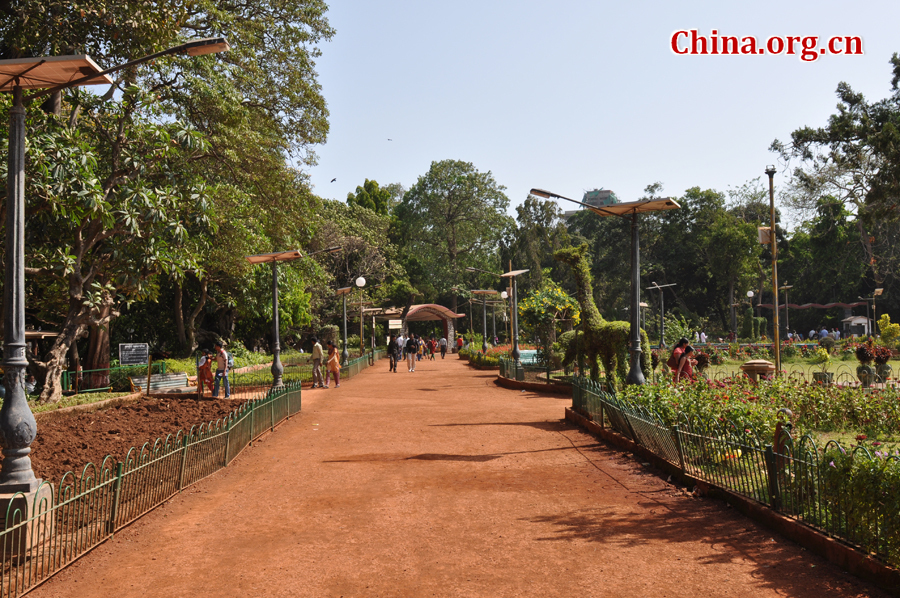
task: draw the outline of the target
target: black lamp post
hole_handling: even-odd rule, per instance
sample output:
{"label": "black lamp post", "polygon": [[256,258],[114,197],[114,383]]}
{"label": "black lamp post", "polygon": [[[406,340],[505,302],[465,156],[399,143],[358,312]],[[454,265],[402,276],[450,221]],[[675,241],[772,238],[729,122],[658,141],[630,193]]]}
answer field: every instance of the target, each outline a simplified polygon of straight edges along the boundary
{"label": "black lamp post", "polygon": [[673,283],[664,285],[659,285],[655,282],[652,282],[652,287],[646,287],[647,290],[652,290],[654,289],[659,291],[660,303],[660,339],[659,344],[660,348],[665,348],[666,346],[664,338],[664,293],[663,289],[669,287],[676,286],[677,283]]}
{"label": "black lamp post", "polygon": [[481,272],[504,278],[512,279],[512,303],[511,307],[512,311],[512,343],[513,345],[511,353],[517,367],[520,365],[520,351],[518,345],[517,297],[517,288],[516,277],[530,271],[529,269],[517,270],[512,271],[502,274],[497,274],[493,272],[472,267],[467,267],[466,270],[473,272]]}
{"label": "black lamp post", "polygon": [[305,257],[309,257],[321,253],[334,253],[341,250],[340,245],[316,251],[308,254],[304,254],[298,250],[293,250],[264,254],[246,256],[245,259],[252,264],[271,263],[272,269],[272,299],[273,321],[272,335],[273,339],[273,361],[271,369],[273,380],[272,388],[283,387],[283,375],[284,369],[280,359],[280,325],[279,302],[279,291],[277,269],[277,263],[296,260]]}
{"label": "black lamp post", "polygon": [[774,165],[768,165],[764,173],[768,175],[769,181],[770,215],[771,222],[770,235],[770,244],[772,256],[772,281],[773,303],[773,339],[775,358],[775,376],[779,376],[781,371],[780,336],[778,289],[777,256],[777,244],[774,199],[774,177],[776,170]]}
{"label": "black lamp post", "polygon": [[589,209],[600,216],[617,216],[631,220],[632,294],[630,312],[631,350],[630,369],[626,377],[626,383],[640,385],[646,383],[640,367],[640,359],[642,351],[640,340],[640,272],[639,253],[638,214],[648,212],[675,209],[681,207],[675,201],[669,198],[654,199],[639,201],[596,206],[577,201],[545,190],[532,188],[530,194],[545,198],[557,198],[576,203]]}
{"label": "black lamp post", "polygon": [[486,298],[487,295],[494,295],[498,293],[493,290],[472,290],[470,293],[483,296],[481,300],[483,316],[483,333],[482,352],[484,355],[487,351],[486,320],[486,307],[487,303]]}
{"label": "black lamp post", "polygon": [[346,366],[349,360],[349,352],[347,346],[347,296],[353,289],[353,287],[345,287],[337,289],[336,293],[342,297],[343,303],[343,337],[342,346],[343,348],[341,356],[341,365]]}
{"label": "black lamp post", "polygon": [[[6,392],[0,414],[0,431],[3,437],[3,460],[0,466],[0,493],[35,492],[42,481],[34,476],[29,455],[37,430],[36,422],[25,397],[25,372],[27,367],[25,333],[25,277],[24,254],[25,218],[25,104],[75,86],[114,83],[107,75],[164,56],[181,53],[194,56],[228,50],[229,46],[224,38],[211,38],[184,43],[103,71],[87,55],[42,57],[0,60],[0,91],[13,92],[13,105],[10,110],[8,156],[6,216],[6,257],[3,300],[4,334],[3,381]],[[22,94],[25,89],[41,89],[27,97]]]}

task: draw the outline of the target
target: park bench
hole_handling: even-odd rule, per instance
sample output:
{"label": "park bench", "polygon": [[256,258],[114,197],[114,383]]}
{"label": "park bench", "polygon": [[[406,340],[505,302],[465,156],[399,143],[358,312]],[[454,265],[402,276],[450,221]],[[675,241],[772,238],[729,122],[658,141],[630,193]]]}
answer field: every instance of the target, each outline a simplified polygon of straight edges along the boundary
{"label": "park bench", "polygon": [[[170,374],[154,374],[150,376],[150,386],[148,394],[156,392],[159,393],[197,393],[197,388],[189,385],[188,375],[185,373],[174,373]],[[147,392],[147,376],[139,376],[137,377],[129,377],[130,384],[133,392]]]}

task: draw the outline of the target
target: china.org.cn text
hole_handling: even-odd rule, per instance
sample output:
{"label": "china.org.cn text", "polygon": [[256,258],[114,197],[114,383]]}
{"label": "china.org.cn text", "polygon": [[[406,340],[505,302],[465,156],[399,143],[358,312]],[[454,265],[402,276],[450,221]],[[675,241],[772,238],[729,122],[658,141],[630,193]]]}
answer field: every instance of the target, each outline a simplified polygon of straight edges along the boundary
{"label": "china.org.cn text", "polygon": [[712,29],[709,35],[701,35],[697,29],[675,31],[670,37],[670,46],[673,53],[680,55],[763,55],[798,55],[801,61],[812,62],[825,55],[864,55],[863,45],[861,36],[835,36],[822,40],[821,45],[819,36],[773,36],[760,41],[754,36],[738,36],[720,35],[716,29]]}

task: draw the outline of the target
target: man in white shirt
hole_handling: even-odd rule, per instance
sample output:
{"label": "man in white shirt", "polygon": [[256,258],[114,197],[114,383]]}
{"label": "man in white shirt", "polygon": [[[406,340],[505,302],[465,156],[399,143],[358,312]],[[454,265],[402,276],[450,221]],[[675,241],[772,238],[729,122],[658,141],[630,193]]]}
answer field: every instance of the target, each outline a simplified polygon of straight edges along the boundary
{"label": "man in white shirt", "polygon": [[448,343],[446,338],[442,337],[439,342],[440,351],[442,359],[444,359],[446,354]]}
{"label": "man in white shirt", "polygon": [[323,387],[325,386],[321,371],[321,368],[323,356],[323,349],[317,338],[313,336],[312,340],[314,344],[312,350],[313,372],[313,384],[312,388]]}

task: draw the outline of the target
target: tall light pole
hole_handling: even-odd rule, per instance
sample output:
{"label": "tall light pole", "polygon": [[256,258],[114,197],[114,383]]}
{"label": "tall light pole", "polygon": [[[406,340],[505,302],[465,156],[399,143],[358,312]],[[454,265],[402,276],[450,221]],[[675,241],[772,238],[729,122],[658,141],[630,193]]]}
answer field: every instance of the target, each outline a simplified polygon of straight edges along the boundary
{"label": "tall light pole", "polygon": [[[184,43],[103,71],[86,55],[42,57],[0,60],[0,91],[13,92],[13,103],[9,115],[9,127],[5,246],[6,256],[3,301],[4,333],[3,361],[5,396],[0,413],[0,431],[3,437],[3,459],[0,465],[0,494],[37,491],[42,481],[34,476],[30,458],[30,446],[36,436],[37,424],[25,398],[25,373],[27,366],[25,332],[25,105],[74,86],[114,83],[107,75],[165,56],[182,53],[194,56],[224,51],[230,48],[224,38],[211,38]],[[36,89],[42,90],[25,97],[23,91]]]}
{"label": "tall light pole", "polygon": [[[511,279],[512,283],[512,299],[511,306],[512,316],[511,320],[512,334],[511,332],[513,346],[511,353],[517,368],[520,364],[520,351],[518,345],[518,330],[517,307],[517,285],[516,278],[521,275],[530,271],[529,269],[515,270],[500,274],[472,267],[467,267],[466,270],[472,272],[481,272],[496,276],[503,278]],[[503,292],[500,296],[503,297]]]}
{"label": "tall light pole", "polygon": [[785,327],[786,335],[790,332],[789,321],[789,311],[788,290],[794,286],[792,285],[785,285],[779,287],[779,290],[783,290],[785,293]]}
{"label": "tall light pole", "polygon": [[272,327],[273,349],[273,362],[271,368],[273,379],[272,389],[283,386],[283,375],[284,369],[280,359],[280,324],[279,301],[279,290],[277,268],[278,262],[292,261],[322,253],[335,253],[341,250],[341,246],[335,246],[305,254],[297,249],[273,253],[252,255],[244,258],[251,264],[271,263],[272,269],[272,297],[273,323]]}
{"label": "tall light pole", "polygon": [[630,369],[624,381],[628,384],[643,385],[645,381],[640,365],[640,360],[642,352],[640,334],[640,268],[638,218],[638,214],[642,213],[680,208],[679,204],[670,198],[663,198],[613,204],[602,206],[595,206],[565,197],[545,190],[532,188],[530,194],[545,198],[557,198],[576,203],[589,209],[600,216],[618,216],[631,221],[631,228],[632,292],[630,314],[631,349]]}
{"label": "tall light pole", "polygon": [[778,293],[777,252],[777,242],[774,199],[774,177],[776,170],[774,165],[767,165],[765,172],[769,179],[770,215],[771,226],[770,233],[770,241],[772,257],[772,280],[773,302],[773,337],[775,356],[775,377],[779,376],[781,371],[780,336]]}
{"label": "tall light pole", "polygon": [[676,286],[677,283],[673,283],[664,285],[659,285],[655,282],[652,282],[652,287],[646,287],[647,290],[652,290],[654,289],[659,291],[660,303],[660,340],[659,344],[660,348],[665,348],[666,346],[664,338],[664,293],[663,289],[669,287]]}
{"label": "tall light pole", "polygon": [[486,335],[487,328],[486,327],[486,307],[487,303],[486,298],[487,295],[495,295],[498,293],[494,290],[472,290],[471,293],[477,295],[481,295],[482,310],[483,314],[483,332],[482,353],[486,354],[487,350]]}
{"label": "tall light pole", "polygon": [[872,310],[871,325],[869,328],[869,334],[874,335],[876,331],[877,318],[875,304],[875,297],[882,295],[884,288],[876,288],[872,297],[867,298],[859,297],[860,300],[866,301],[867,313],[867,322],[869,319],[869,306],[868,302],[872,301]]}
{"label": "tall light pole", "polygon": [[349,352],[347,346],[347,296],[354,288],[349,286],[337,289],[336,294],[342,297],[343,303],[343,337],[342,342],[341,365],[346,366],[349,360]]}

